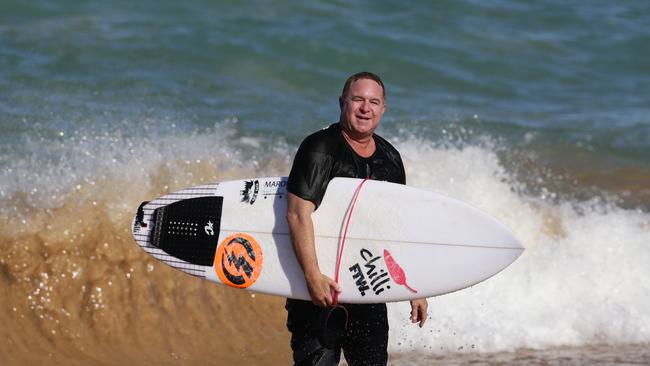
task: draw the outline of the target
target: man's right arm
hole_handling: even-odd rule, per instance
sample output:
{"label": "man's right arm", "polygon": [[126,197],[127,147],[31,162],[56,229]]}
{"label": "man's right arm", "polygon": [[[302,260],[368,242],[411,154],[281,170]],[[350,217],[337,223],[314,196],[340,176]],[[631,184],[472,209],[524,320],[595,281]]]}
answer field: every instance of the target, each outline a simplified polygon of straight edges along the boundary
{"label": "man's right arm", "polygon": [[313,222],[311,216],[315,209],[315,205],[310,201],[301,198],[293,193],[288,193],[287,215],[287,219],[293,247],[296,257],[303,271],[308,289],[313,303],[323,307],[332,305],[332,291],[340,292],[341,290],[337,283],[332,279],[322,274],[319,267],[315,247],[315,240]]}

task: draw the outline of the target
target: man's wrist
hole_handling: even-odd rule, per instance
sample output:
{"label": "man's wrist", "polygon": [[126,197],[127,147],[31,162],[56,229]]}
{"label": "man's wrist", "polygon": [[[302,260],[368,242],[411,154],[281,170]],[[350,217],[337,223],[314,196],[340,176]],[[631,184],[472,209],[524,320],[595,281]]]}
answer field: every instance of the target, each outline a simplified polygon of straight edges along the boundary
{"label": "man's wrist", "polygon": [[306,270],[304,271],[305,277],[305,279],[309,282],[316,280],[318,280],[322,275],[319,269],[320,268],[311,268],[313,269]]}

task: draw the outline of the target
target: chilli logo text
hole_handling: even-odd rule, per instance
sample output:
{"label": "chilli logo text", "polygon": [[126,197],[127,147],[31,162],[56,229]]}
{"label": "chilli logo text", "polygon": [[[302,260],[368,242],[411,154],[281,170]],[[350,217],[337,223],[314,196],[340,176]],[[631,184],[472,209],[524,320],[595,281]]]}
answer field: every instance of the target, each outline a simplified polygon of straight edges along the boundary
{"label": "chilli logo text", "polygon": [[390,279],[386,270],[379,267],[381,256],[375,256],[367,249],[361,249],[359,253],[363,261],[363,262],[352,265],[348,270],[352,273],[352,277],[359,292],[363,296],[365,296],[367,291],[371,290],[376,295],[378,295],[384,291],[390,289]]}

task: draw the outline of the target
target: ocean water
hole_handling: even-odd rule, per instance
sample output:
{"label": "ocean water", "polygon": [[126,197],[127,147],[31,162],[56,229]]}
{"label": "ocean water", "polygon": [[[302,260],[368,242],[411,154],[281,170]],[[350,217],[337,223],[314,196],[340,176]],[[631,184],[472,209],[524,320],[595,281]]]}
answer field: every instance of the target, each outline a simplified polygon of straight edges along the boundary
{"label": "ocean water", "polygon": [[260,364],[286,364],[291,361],[282,299],[223,288],[174,271],[148,257],[132,240],[129,230],[131,217],[140,202],[177,189],[208,182],[288,173],[294,152],[304,136],[338,119],[338,96],[346,76],[361,70],[377,72],[386,81],[388,110],[378,131],[402,152],[410,185],[443,192],[472,203],[502,220],[528,248],[522,257],[496,277],[468,289],[429,300],[430,319],[422,330],[407,323],[409,304],[390,304],[390,364],[650,364],[650,102],[650,5],[646,1],[569,3],[547,0],[532,4],[510,1],[304,2],[256,1],[239,4],[224,1],[90,2],[0,0],[0,323],[0,364]]}

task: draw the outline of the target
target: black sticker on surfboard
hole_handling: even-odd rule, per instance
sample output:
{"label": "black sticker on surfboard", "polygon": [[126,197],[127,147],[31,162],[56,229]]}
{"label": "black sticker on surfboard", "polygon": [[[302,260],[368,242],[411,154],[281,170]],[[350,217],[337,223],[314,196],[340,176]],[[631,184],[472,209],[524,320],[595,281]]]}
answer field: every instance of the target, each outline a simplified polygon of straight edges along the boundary
{"label": "black sticker on surfboard", "polygon": [[173,256],[193,264],[208,266],[212,266],[218,242],[223,201],[223,197],[211,196],[181,200],[166,206],[156,209],[153,214],[154,227],[151,241],[153,245]]}

